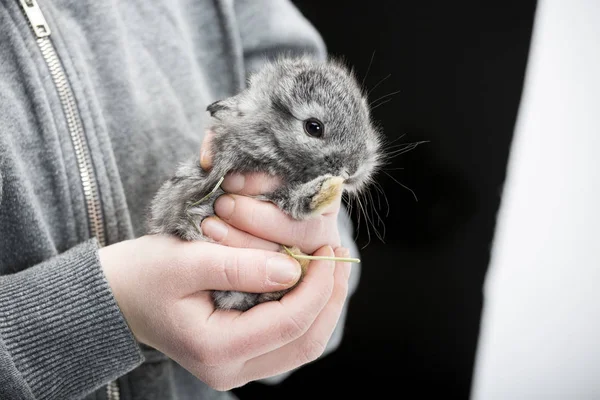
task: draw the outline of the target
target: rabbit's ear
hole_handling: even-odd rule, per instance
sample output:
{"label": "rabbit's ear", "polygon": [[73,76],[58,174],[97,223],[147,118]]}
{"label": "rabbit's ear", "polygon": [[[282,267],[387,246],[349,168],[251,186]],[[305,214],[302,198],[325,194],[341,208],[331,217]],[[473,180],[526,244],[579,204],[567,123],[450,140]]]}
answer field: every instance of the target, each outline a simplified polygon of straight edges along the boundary
{"label": "rabbit's ear", "polygon": [[208,105],[206,110],[210,113],[211,116],[215,116],[214,115],[217,111],[229,109],[224,101],[220,100],[212,103]]}
{"label": "rabbit's ear", "polygon": [[238,109],[239,101],[241,94],[233,96],[220,100],[216,101],[212,103],[207,106],[206,110],[210,113],[211,117],[218,117],[217,113],[221,111],[226,114],[230,114],[235,113]]}

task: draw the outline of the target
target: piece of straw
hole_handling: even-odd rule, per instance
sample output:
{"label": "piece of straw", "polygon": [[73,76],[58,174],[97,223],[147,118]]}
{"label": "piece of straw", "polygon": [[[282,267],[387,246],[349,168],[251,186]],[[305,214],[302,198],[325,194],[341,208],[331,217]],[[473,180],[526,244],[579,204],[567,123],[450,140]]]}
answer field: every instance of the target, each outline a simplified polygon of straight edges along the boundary
{"label": "piece of straw", "polygon": [[287,247],[282,245],[282,246],[290,256],[295,258],[297,259],[320,260],[328,260],[344,262],[360,263],[360,259],[354,258],[335,257],[321,256],[300,255],[292,253]]}
{"label": "piece of straw", "polygon": [[187,209],[198,205],[215,193],[219,188],[225,177],[221,177],[214,188],[205,196],[199,200],[189,205],[188,205]]}

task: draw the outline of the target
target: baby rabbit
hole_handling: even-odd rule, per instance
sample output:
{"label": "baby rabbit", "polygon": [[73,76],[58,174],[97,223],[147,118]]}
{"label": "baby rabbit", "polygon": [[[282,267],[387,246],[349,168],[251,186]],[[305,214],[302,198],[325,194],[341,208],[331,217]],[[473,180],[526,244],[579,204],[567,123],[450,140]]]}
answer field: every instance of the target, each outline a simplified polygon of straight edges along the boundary
{"label": "baby rabbit", "polygon": [[[207,173],[200,166],[198,158],[194,158],[179,166],[174,176],[162,185],[151,204],[148,224],[150,233],[175,235],[185,240],[210,240],[202,234],[200,226],[203,219],[214,214],[213,205],[216,198],[224,192],[220,188],[206,198],[227,172],[263,172],[283,178],[283,186],[258,198],[273,203],[294,219],[301,220],[317,215],[344,191],[355,192],[361,191],[372,181],[373,175],[381,163],[381,135],[371,122],[370,110],[366,97],[353,74],[341,63],[333,60],[319,61],[306,57],[282,57],[268,63],[249,78],[247,88],[236,95],[210,104],[207,109],[211,116],[210,128],[215,134],[211,146],[214,167]],[[280,299],[287,291],[259,294],[225,291],[212,292],[216,308],[246,310],[262,302]],[[301,262],[304,274],[306,262]]]}

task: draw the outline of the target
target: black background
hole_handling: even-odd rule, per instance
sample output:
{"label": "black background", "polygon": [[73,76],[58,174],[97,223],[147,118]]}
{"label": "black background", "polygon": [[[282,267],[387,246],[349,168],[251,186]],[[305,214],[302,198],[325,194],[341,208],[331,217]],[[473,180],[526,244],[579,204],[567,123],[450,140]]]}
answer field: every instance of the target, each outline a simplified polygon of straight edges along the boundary
{"label": "black background", "polygon": [[[351,299],[344,340],[338,351],[296,372],[282,384],[274,387],[253,383],[234,391],[242,399],[346,397],[366,391],[367,397],[468,398],[483,302],[482,287],[487,269],[508,154],[521,94],[535,10],[535,1],[499,2],[418,2],[396,1],[303,0],[294,2],[322,34],[331,54],[341,56],[364,78],[373,55],[373,61],[365,81],[368,89],[390,74],[370,95],[372,100],[392,92],[401,91],[373,112],[388,139],[398,144],[429,141],[398,157],[387,167],[394,180],[382,172],[377,178],[387,196],[389,209],[380,194],[380,213],[385,225],[384,243],[376,237],[371,226],[371,241],[362,216],[357,241],[362,250],[363,269],[358,291]],[[417,197],[397,183],[394,179],[411,189]],[[372,195],[377,207],[377,191],[373,188]],[[381,233],[384,226],[380,223],[376,227]]]}

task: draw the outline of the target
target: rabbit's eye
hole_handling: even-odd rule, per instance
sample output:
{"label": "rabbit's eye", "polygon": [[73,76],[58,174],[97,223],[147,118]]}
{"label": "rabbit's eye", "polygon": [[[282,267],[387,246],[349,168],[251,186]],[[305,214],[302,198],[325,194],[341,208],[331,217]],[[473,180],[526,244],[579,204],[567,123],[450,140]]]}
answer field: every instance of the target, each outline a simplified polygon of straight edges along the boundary
{"label": "rabbit's eye", "polygon": [[311,118],[304,121],[304,126],[305,132],[311,136],[318,138],[322,137],[324,130],[324,128],[323,123],[318,120],[314,118]]}

